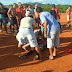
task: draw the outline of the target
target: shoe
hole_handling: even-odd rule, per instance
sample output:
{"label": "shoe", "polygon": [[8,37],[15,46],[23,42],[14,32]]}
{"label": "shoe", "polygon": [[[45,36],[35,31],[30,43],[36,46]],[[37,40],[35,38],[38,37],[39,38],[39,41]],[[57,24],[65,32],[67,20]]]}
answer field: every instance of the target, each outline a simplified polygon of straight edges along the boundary
{"label": "shoe", "polygon": [[56,57],[56,54],[53,53],[53,57]]}
{"label": "shoe", "polygon": [[36,54],[33,59],[34,60],[39,60],[37,59],[42,60],[43,58],[43,56],[41,57],[38,56],[40,55]]}
{"label": "shoe", "polygon": [[18,54],[19,59],[20,58],[24,58],[24,59],[28,56],[25,54]]}
{"label": "shoe", "polygon": [[66,48],[64,52],[67,53],[72,53],[72,49]]}
{"label": "shoe", "polygon": [[68,53],[69,49],[67,47],[64,52],[67,53]]}
{"label": "shoe", "polygon": [[52,58],[49,56],[47,57],[52,60],[53,60],[53,56]]}
{"label": "shoe", "polygon": [[18,54],[18,57],[21,58],[21,54]]}
{"label": "shoe", "polygon": [[26,54],[22,54],[21,57],[25,59],[27,56]]}
{"label": "shoe", "polygon": [[33,59],[34,60],[38,60],[39,58],[38,54],[37,56],[36,54]]}

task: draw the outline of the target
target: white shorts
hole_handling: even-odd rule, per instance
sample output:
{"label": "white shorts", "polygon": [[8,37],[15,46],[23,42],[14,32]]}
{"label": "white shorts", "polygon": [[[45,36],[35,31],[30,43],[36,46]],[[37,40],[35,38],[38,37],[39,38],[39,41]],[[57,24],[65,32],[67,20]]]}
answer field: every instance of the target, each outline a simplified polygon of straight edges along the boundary
{"label": "white shorts", "polygon": [[53,48],[53,46],[58,47],[59,47],[59,34],[60,30],[56,30],[56,31],[48,33],[47,37],[48,35],[47,40],[47,48]]}
{"label": "white shorts", "polygon": [[70,19],[70,16],[68,14],[67,16],[67,21],[71,20]]}
{"label": "white shorts", "polygon": [[25,43],[24,40],[27,36],[27,38],[31,47],[35,47],[39,45],[38,44],[34,33],[32,27],[31,29],[25,28],[20,28],[18,33],[16,37],[20,44],[23,45]]}

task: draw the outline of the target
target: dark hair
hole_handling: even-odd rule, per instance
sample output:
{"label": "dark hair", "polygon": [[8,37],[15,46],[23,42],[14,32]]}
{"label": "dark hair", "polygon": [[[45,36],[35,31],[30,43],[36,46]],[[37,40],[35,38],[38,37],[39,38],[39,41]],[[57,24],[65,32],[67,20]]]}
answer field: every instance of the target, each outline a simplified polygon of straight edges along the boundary
{"label": "dark hair", "polygon": [[17,4],[15,2],[13,5],[15,4],[17,7]]}
{"label": "dark hair", "polygon": [[3,6],[3,5],[0,1],[0,5]]}
{"label": "dark hair", "polygon": [[56,8],[55,3],[54,5],[53,3],[52,8]]}
{"label": "dark hair", "polygon": [[31,15],[29,15],[27,16],[33,18],[33,16]]}
{"label": "dark hair", "polygon": [[15,4],[16,6],[16,3],[12,4],[14,5]]}
{"label": "dark hair", "polygon": [[41,7],[37,7],[36,9],[36,13],[37,12],[39,13],[43,11]]}
{"label": "dark hair", "polygon": [[4,7],[2,3],[0,1],[0,5],[3,7]]}
{"label": "dark hair", "polygon": [[70,5],[67,7],[72,7]]}
{"label": "dark hair", "polygon": [[20,3],[22,2],[18,2],[18,4]]}

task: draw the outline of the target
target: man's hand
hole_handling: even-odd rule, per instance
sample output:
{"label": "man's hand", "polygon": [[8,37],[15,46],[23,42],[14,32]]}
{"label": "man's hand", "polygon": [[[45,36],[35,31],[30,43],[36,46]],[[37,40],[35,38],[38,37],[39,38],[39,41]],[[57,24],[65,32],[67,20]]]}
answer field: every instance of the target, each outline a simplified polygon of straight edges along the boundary
{"label": "man's hand", "polygon": [[45,32],[44,37],[47,38],[47,33],[46,34]]}

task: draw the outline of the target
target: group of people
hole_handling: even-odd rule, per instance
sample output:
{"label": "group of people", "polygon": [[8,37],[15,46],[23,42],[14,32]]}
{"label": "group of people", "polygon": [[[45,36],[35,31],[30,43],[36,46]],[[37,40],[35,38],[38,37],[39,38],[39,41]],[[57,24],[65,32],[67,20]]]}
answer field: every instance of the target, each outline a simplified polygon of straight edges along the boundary
{"label": "group of people", "polygon": [[[40,50],[36,37],[33,30],[37,29],[36,28],[35,21],[36,18],[36,22],[39,17],[40,19],[40,23],[41,25],[39,26],[43,27],[41,29],[43,38],[42,36],[42,39],[47,39],[47,48],[49,48],[50,55],[47,57],[52,60],[53,60],[56,55],[56,48],[59,47],[59,39],[60,25],[58,23],[59,19],[59,13],[57,13],[58,17],[57,15],[56,18],[52,16],[55,14],[52,15],[51,13],[47,12],[43,12],[42,8],[40,7],[36,7],[34,17],[36,17],[34,20],[33,16],[29,13],[27,17],[22,18],[21,21],[19,31],[16,37],[19,43],[18,42],[19,53],[19,57],[23,56],[22,55],[20,50],[22,46],[23,49],[25,49],[25,44],[26,46],[26,47],[30,45],[32,49],[34,48],[37,52],[36,57],[35,55],[34,59],[39,59],[37,58],[42,59],[43,57]],[[27,38],[29,42],[26,44],[24,40],[26,38]],[[58,8],[56,8],[54,4],[53,6],[54,10],[50,10],[53,11],[55,10],[55,8],[59,11]],[[32,51],[33,50],[29,51],[30,52],[26,54],[30,55],[28,54],[32,52]]]}
{"label": "group of people", "polygon": [[18,7],[17,9],[17,4],[15,2],[12,7],[9,8],[9,9],[3,6],[1,2],[0,5],[0,33],[2,30],[2,23],[4,26],[4,28],[6,32],[5,34],[7,35],[8,33],[7,28],[7,24],[8,24],[10,28],[10,32],[15,33],[15,26],[16,24],[17,33],[20,25],[20,23],[21,19],[29,15],[26,14],[30,12],[30,13],[33,17],[34,12],[32,8],[31,9],[31,5],[27,7],[21,4],[21,2],[18,3]]}
{"label": "group of people", "polygon": [[[23,55],[22,55],[20,50],[22,47],[25,51],[27,46],[31,46],[31,48],[37,51],[37,53],[35,57],[34,58],[35,60],[39,58],[40,59],[44,58],[43,57],[43,56],[40,50],[38,42],[37,38],[38,39],[40,38],[39,35],[43,38],[40,39],[46,39],[44,40],[43,41],[43,45],[45,42],[45,40],[47,40],[46,45],[47,43],[47,48],[49,48],[49,53],[51,54],[47,57],[52,60],[53,60],[57,53],[56,52],[57,47],[59,47],[59,40],[60,26],[59,21],[60,17],[60,13],[59,9],[55,6],[55,4],[52,5],[52,10],[51,8],[50,12],[43,12],[42,8],[40,6],[39,8],[37,4],[35,5],[35,9],[32,9],[31,5],[27,6],[27,7],[21,4],[21,2],[18,3],[18,8],[16,8],[16,3],[14,3],[12,7],[9,8],[9,10],[6,8],[0,3],[0,26],[2,31],[2,25],[3,23],[6,33],[7,34],[8,34],[7,29],[7,22],[10,28],[10,31],[13,33],[15,33],[15,24],[16,26],[17,32],[16,39],[17,39],[19,43],[18,44],[19,53],[18,55],[19,57],[23,57]],[[26,55],[28,54],[28,55],[32,53],[34,51],[30,50]],[[40,34],[40,33],[37,34],[35,33],[40,31],[41,30],[41,35]],[[37,35],[39,36],[37,37],[36,37]],[[67,12],[68,14],[68,9]]]}

